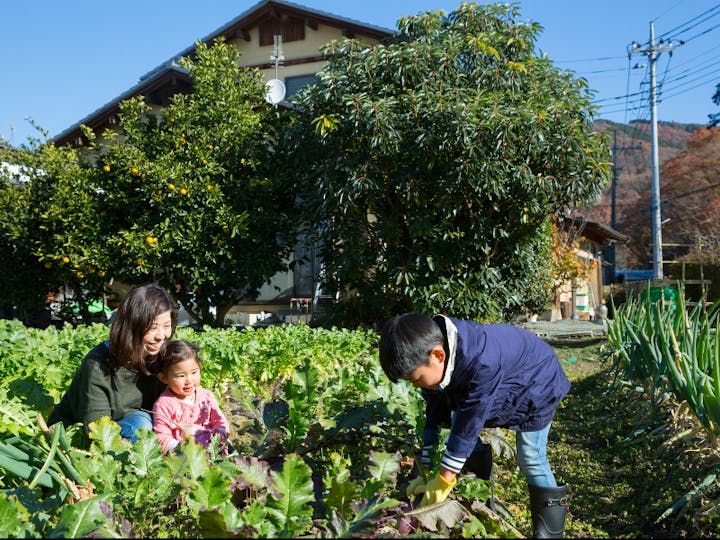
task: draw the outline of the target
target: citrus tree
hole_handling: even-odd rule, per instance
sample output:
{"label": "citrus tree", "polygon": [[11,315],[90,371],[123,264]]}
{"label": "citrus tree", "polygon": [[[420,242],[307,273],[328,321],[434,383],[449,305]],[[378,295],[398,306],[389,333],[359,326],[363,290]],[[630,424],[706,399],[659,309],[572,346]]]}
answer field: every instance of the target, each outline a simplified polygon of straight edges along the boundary
{"label": "citrus tree", "polygon": [[0,167],[0,302],[6,317],[15,316],[25,320],[32,312],[40,312],[44,307],[42,289],[52,290],[55,284],[43,283],[46,276],[33,253],[30,235],[26,234],[26,217],[28,209],[27,187],[14,178],[8,168]]}
{"label": "citrus tree", "polygon": [[42,311],[47,308],[46,302],[48,293],[59,293],[60,317],[66,320],[90,322],[92,318],[89,307],[103,297],[108,258],[104,245],[110,231],[109,224],[102,219],[93,166],[84,155],[69,147],[59,148],[32,138],[30,144],[13,153],[14,173],[7,168],[0,175],[0,196],[3,200],[0,212],[1,248],[3,253],[0,272],[0,294],[7,304],[15,306],[21,318],[27,320],[30,313]]}
{"label": "citrus tree", "polygon": [[255,298],[260,288],[278,272],[287,270],[287,260],[294,243],[295,192],[288,179],[278,173],[275,152],[279,115],[265,100],[265,84],[259,71],[238,69],[239,50],[219,39],[211,48],[198,41],[194,56],[179,60],[192,80],[193,93],[176,95],[160,113],[150,108],[141,96],[121,103],[119,131],[107,130],[100,139],[87,127],[82,130],[90,145],[81,151],[67,147],[57,148],[50,142],[37,140],[13,154],[13,161],[23,165],[23,182],[0,173],[3,207],[0,211],[0,247],[4,256],[2,304],[42,307],[48,291],[69,290],[74,309],[68,316],[88,322],[91,316],[88,307],[102,294],[104,285],[112,278],[128,285],[154,281],[168,289],[201,324],[222,325],[227,311],[242,298]]}
{"label": "citrus tree", "polygon": [[254,298],[260,289],[275,273],[287,269],[286,259],[294,243],[293,224],[294,193],[287,180],[275,172],[274,144],[277,115],[265,100],[265,85],[260,71],[238,69],[239,50],[219,40],[211,48],[198,41],[195,56],[179,60],[192,79],[193,93],[175,95],[169,105],[157,114],[140,97],[121,103],[119,132],[105,132],[105,140],[94,144],[103,215],[115,226],[115,234],[107,239],[106,249],[114,263],[113,275],[127,284],[153,280],[170,290],[194,318],[204,324],[221,325],[228,310],[242,298]]}
{"label": "citrus tree", "polygon": [[494,319],[543,308],[549,300],[551,285],[551,215],[573,203],[596,200],[608,180],[610,155],[606,141],[592,131],[591,93],[585,80],[554,67],[550,60],[533,52],[540,25],[520,22],[517,5],[481,5],[463,2],[453,13],[431,12],[399,19],[397,36],[372,48],[350,39],[331,42],[323,49],[329,63],[318,73],[319,83],[298,94],[293,103],[301,118],[285,140],[290,149],[303,157],[308,209],[315,240],[322,246],[329,289],[353,292],[346,314],[372,319],[411,309],[449,312],[459,316]]}

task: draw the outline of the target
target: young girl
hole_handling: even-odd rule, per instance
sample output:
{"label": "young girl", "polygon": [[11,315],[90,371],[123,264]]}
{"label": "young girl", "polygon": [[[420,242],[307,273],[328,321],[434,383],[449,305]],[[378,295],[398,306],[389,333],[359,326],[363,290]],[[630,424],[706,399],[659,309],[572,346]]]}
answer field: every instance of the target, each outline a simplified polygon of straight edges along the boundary
{"label": "young girl", "polygon": [[184,340],[168,341],[159,358],[158,378],[167,385],[167,389],[162,393],[153,406],[154,430],[165,453],[174,449],[186,435],[192,436],[197,443],[207,446],[213,434],[218,434],[222,440],[226,440],[229,429],[228,421],[221,411],[213,394],[200,386],[200,361],[198,355],[199,350],[197,346]]}
{"label": "young girl", "polygon": [[177,322],[177,309],[173,300],[165,290],[154,284],[144,284],[131,290],[120,305],[112,322],[109,339],[99,344],[89,351],[79,366],[67,391],[48,418],[48,425],[60,422],[67,426],[81,421],[87,430],[88,424],[106,416],[118,423],[121,429],[121,436],[133,442],[137,440],[136,431],[142,428],[152,430],[153,424],[149,410],[165,387],[152,372],[153,361],[165,342],[173,336]]}

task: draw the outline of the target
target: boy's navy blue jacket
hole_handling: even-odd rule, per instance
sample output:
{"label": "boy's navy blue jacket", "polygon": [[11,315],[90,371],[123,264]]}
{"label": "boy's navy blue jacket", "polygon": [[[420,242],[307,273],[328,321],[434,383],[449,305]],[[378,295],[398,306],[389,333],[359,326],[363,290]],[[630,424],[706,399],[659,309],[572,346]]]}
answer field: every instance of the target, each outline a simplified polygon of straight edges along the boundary
{"label": "boy's navy blue jacket", "polygon": [[456,458],[467,458],[472,452],[483,427],[498,427],[521,431],[539,431],[549,424],[561,399],[569,392],[570,384],[552,347],[530,331],[508,324],[480,324],[439,315],[434,318],[446,336],[446,364],[444,376],[438,390],[422,390],[426,403],[426,423],[423,435],[424,446],[435,445],[438,440],[438,427],[451,425],[451,415],[455,413],[445,451]]}

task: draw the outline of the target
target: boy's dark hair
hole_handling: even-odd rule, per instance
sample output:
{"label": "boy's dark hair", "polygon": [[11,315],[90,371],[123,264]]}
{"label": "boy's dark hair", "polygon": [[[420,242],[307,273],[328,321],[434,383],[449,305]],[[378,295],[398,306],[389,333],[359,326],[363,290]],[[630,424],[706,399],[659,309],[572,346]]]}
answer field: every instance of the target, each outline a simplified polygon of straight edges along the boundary
{"label": "boy's dark hair", "polygon": [[188,359],[193,358],[197,360],[198,365],[202,365],[199,356],[199,347],[193,343],[183,340],[173,340],[167,342],[158,355],[157,370],[158,373],[166,373],[169,368],[178,363]]}
{"label": "boy's dark hair", "polygon": [[384,372],[393,383],[408,376],[412,371],[428,362],[430,352],[435,346],[444,344],[444,337],[438,325],[430,318],[421,314],[407,313],[392,318],[385,324],[381,334],[379,345],[379,359]]}
{"label": "boy's dark hair", "polygon": [[109,355],[110,364],[116,369],[122,366],[127,366],[132,369],[139,370],[146,374],[150,374],[146,361],[143,346],[144,335],[149,331],[156,317],[167,311],[171,312],[172,335],[177,325],[177,307],[171,296],[162,288],[155,284],[150,283],[135,287],[128,294],[118,308],[111,325]]}

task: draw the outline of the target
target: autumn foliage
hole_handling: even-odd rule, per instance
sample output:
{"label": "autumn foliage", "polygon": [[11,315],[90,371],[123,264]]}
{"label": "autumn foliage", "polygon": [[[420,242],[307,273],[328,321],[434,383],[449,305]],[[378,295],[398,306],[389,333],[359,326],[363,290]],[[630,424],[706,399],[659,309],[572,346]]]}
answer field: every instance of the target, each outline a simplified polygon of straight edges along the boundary
{"label": "autumn foliage", "polygon": [[[658,127],[660,166],[660,189],[663,253],[663,260],[671,260],[698,249],[705,250],[714,242],[718,241],[718,231],[713,218],[718,215],[720,199],[720,128],[696,125],[659,122]],[[598,131],[616,135],[615,162],[616,166],[615,223],[612,222],[612,183],[607,188],[598,204],[582,210],[584,216],[612,226],[629,237],[627,267],[632,268],[650,267],[652,263],[651,200],[651,156],[650,127],[648,122],[637,122],[628,126],[600,121],[595,126]]]}

